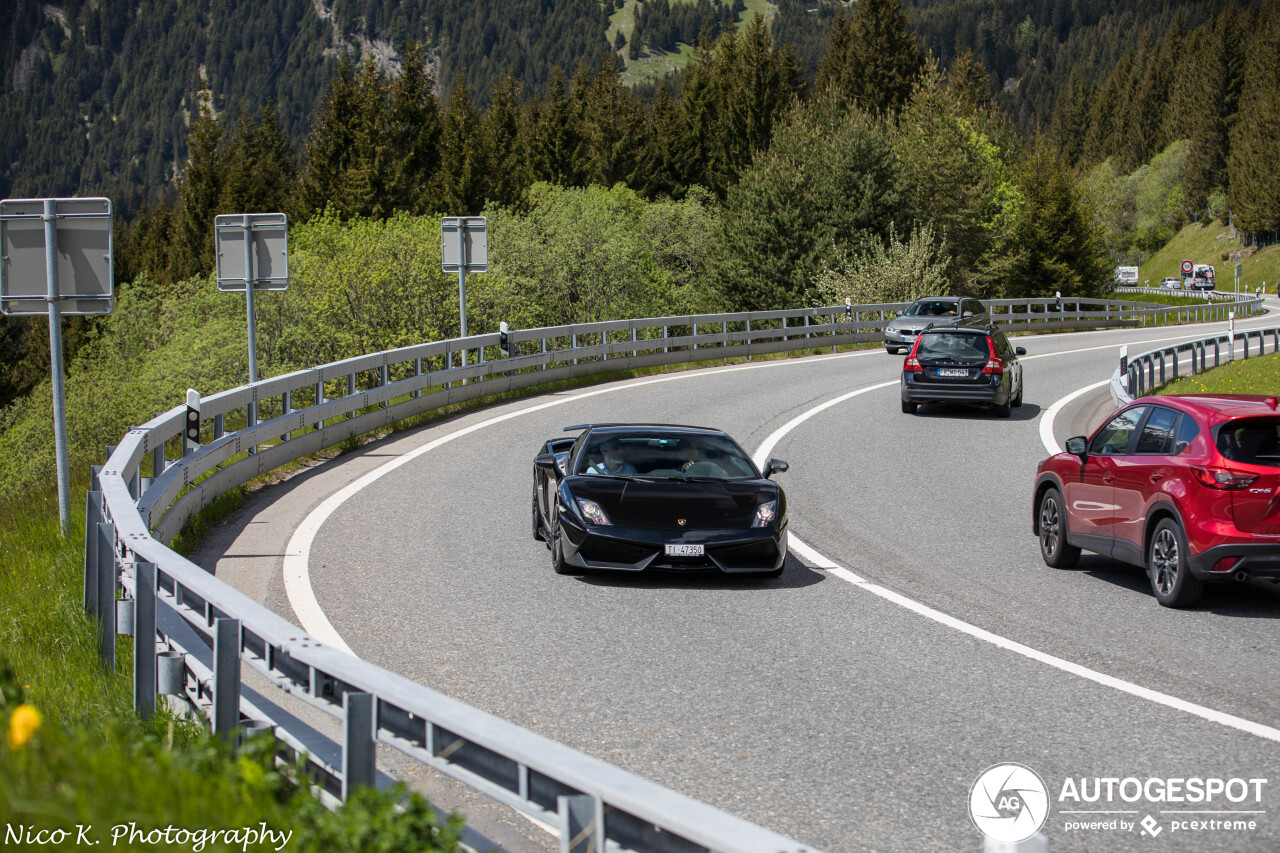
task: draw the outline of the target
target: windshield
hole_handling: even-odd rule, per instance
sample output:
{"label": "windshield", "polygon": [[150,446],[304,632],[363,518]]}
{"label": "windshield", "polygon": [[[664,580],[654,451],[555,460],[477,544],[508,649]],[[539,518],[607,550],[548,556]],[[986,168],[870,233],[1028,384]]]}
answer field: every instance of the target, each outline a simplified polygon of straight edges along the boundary
{"label": "windshield", "polygon": [[920,337],[917,354],[917,358],[961,360],[987,360],[991,352],[986,335],[958,332],[925,333]]}
{"label": "windshield", "polygon": [[635,477],[646,479],[691,479],[734,480],[757,479],[761,476],[745,451],[727,436],[710,434],[696,435],[675,433],[666,435],[659,433],[629,434],[615,433],[590,437],[584,452],[580,454],[576,473],[589,475]]}
{"label": "windshield", "polygon": [[904,312],[904,316],[957,316],[957,303],[952,300],[921,300],[914,303]]}

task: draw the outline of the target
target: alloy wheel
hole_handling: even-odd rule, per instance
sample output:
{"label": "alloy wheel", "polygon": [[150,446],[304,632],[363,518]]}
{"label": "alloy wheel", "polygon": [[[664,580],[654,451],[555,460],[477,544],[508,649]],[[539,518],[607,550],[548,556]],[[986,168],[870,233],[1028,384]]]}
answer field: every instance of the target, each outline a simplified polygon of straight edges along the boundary
{"label": "alloy wheel", "polygon": [[1151,558],[1153,577],[1153,583],[1161,596],[1170,595],[1177,581],[1179,566],[1178,542],[1172,530],[1164,528],[1157,532],[1152,545]]}

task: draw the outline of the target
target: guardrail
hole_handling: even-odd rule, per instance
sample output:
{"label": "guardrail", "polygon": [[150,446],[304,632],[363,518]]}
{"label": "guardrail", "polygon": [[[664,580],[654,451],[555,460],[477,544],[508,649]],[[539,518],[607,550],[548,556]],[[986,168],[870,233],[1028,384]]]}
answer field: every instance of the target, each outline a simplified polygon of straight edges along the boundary
{"label": "guardrail", "polygon": [[1238,294],[1233,292],[1225,292],[1214,290],[1204,290],[1196,288],[1161,288],[1130,286],[1118,286],[1111,288],[1110,293],[1130,293],[1173,296],[1189,296],[1202,298],[1213,301],[1238,301],[1256,294],[1246,290]]}
{"label": "guardrail", "polygon": [[[376,353],[275,377],[201,399],[199,446],[185,443],[186,408],[181,405],[128,432],[94,473],[95,490],[88,493],[84,606],[99,619],[101,655],[113,666],[117,631],[135,636],[134,704],[144,716],[153,713],[158,693],[180,696],[210,719],[216,733],[272,727],[284,746],[286,761],[302,755],[317,786],[329,800],[344,799],[354,786],[390,783],[376,768],[375,745],[383,744],[445,773],[532,817],[560,827],[562,850],[700,851],[779,853],[810,848],[563,746],[345,653],[326,647],[291,623],[164,546],[189,518],[221,494],[285,463],[425,412],[469,400],[593,373],[881,342],[885,323],[909,303],[614,321],[481,335]],[[1207,320],[1223,307],[1186,308],[1107,300],[991,300],[989,309],[1008,331],[1041,331],[1144,324],[1169,315]],[[295,698],[343,722],[343,738],[339,745],[241,682],[244,665]],[[1251,311],[1259,300],[1235,306]]]}
{"label": "guardrail", "polygon": [[[1228,362],[1234,360],[1236,343],[1241,343],[1244,360],[1250,358],[1250,339],[1257,338],[1257,355],[1265,355],[1268,336],[1272,343],[1272,353],[1280,352],[1280,326],[1265,329],[1238,331],[1224,335],[1216,335],[1148,351],[1130,358],[1123,348],[1120,363],[1113,373],[1109,385],[1112,398],[1117,408],[1127,404],[1163,383],[1181,377],[1182,355],[1187,355],[1188,375],[1194,375],[1221,364],[1225,357]],[[1213,353],[1212,366],[1207,356],[1211,347]]]}

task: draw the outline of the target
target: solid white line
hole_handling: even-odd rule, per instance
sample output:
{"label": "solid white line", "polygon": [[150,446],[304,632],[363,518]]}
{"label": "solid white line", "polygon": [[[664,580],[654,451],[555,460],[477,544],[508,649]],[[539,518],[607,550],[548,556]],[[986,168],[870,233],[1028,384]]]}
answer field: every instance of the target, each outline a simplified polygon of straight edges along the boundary
{"label": "solid white line", "polygon": [[640,379],[556,399],[494,417],[457,430],[407,452],[371,471],[329,496],[301,522],[286,546],[282,572],[286,596],[301,626],[316,640],[348,654],[355,654],[328,619],[315,596],[309,574],[309,559],[312,546],[321,527],[340,506],[364,488],[403,465],[451,441],[508,420],[587,398],[642,386],[717,375],[722,373],[816,364],[824,361],[880,355],[877,349],[802,359],[793,359],[677,373],[654,378]]}
{"label": "solid white line", "polygon": [[[1275,742],[1280,743],[1280,730],[1200,705],[1102,673],[1081,665],[1038,650],[965,622],[865,579],[834,563],[800,540],[792,532],[789,545],[797,554],[832,575],[921,616],[982,641],[1070,674],[1145,700],[1194,715],[1209,721]],[[812,561],[807,555],[818,557]]]}
{"label": "solid white line", "polygon": [[1042,414],[1039,430],[1041,441],[1050,455],[1055,455],[1062,452],[1062,447],[1058,445],[1053,433],[1054,420],[1061,409],[1073,400],[1085,394],[1110,383],[1110,378],[1081,388],[1056,401]]}
{"label": "solid white line", "polygon": [[[318,640],[347,652],[351,651],[319,607],[310,584],[307,565],[312,542],[321,525],[339,506],[366,486],[409,461],[452,440],[510,419],[578,400],[640,386],[738,371],[799,364],[811,364],[832,359],[878,354],[877,350],[811,359],[792,360],[678,374],[632,382],[562,398],[491,418],[438,438],[375,469],[332,495],[307,517],[290,540],[285,557],[285,584],[290,603],[304,628]],[[853,585],[933,621],[1019,655],[1104,686],[1238,730],[1280,743],[1280,729],[1269,727],[1140,686],[1032,648],[963,621],[862,578],[819,553],[792,533],[789,548],[805,561]],[[854,397],[898,384],[897,379],[851,391],[825,402],[794,418],[769,436],[753,456],[759,466],[780,439],[804,421],[825,410]],[[1037,356],[1064,355],[1085,350],[1074,350]],[[1106,382],[1075,392],[1074,397]],[[1108,346],[1084,348],[1104,350]]]}
{"label": "solid white line", "polygon": [[[792,532],[789,536],[789,549],[813,567],[825,570],[831,575],[937,623],[1027,658],[1101,685],[1238,730],[1276,742],[1280,742],[1280,730],[1209,708],[1120,679],[1030,647],[958,619],[863,578],[836,563],[810,546]],[[767,438],[754,456],[757,465],[762,465],[780,439],[797,426],[818,413],[860,394],[897,384],[897,380],[863,388],[840,396],[821,404],[794,418]],[[1055,403],[1051,409],[1053,413],[1072,398],[1107,383],[1103,382],[1082,389]]]}

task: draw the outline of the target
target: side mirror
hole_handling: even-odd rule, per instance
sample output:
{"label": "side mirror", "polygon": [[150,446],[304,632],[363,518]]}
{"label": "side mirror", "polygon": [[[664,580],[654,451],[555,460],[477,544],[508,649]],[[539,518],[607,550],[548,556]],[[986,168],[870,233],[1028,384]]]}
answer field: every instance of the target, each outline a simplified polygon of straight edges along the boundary
{"label": "side mirror", "polygon": [[1026,349],[1023,347],[1016,347],[1015,350],[1016,355],[1021,356],[1026,355]]}
{"label": "side mirror", "polygon": [[1087,439],[1083,436],[1077,436],[1068,439],[1066,442],[1066,451],[1083,459],[1087,454]]}
{"label": "side mirror", "polygon": [[766,478],[770,477],[772,474],[786,472],[789,466],[786,462],[775,458],[770,458],[766,464],[763,473]]}
{"label": "side mirror", "polygon": [[554,476],[558,474],[560,469],[557,462],[555,454],[545,453],[537,456],[534,461],[534,465],[536,469],[543,471]]}

